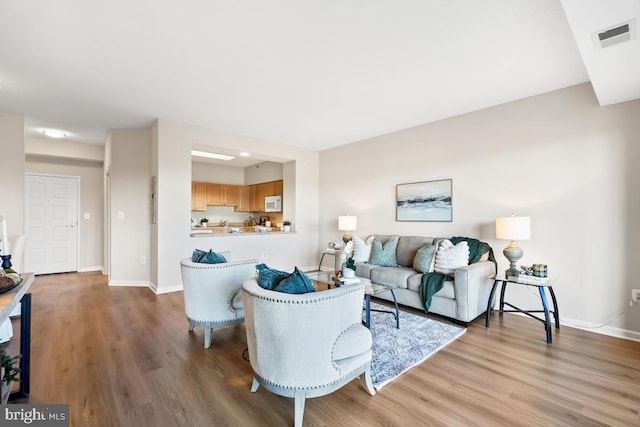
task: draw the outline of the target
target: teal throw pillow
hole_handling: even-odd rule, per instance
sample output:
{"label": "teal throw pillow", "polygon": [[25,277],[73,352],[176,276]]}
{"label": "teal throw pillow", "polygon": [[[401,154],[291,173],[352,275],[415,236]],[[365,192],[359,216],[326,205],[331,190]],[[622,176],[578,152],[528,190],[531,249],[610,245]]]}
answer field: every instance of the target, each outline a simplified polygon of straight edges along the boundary
{"label": "teal throw pillow", "polygon": [[192,261],[198,263],[203,263],[212,264],[223,263],[227,262],[226,258],[222,255],[211,250],[207,252],[199,249],[194,249],[192,256]]}
{"label": "teal throw pillow", "polygon": [[436,252],[438,246],[428,244],[418,249],[415,256],[413,264],[413,269],[422,273],[428,273],[434,271],[434,260]]}
{"label": "teal throw pillow", "polygon": [[296,267],[295,268],[294,272],[275,286],[274,291],[292,294],[302,294],[311,292],[315,292],[315,288],[312,282],[308,276]]}
{"label": "teal throw pillow", "polygon": [[374,265],[395,267],[397,266],[396,253],[396,249],[399,237],[400,236],[395,235],[390,237],[388,241],[383,245],[378,239],[374,239],[372,243],[371,255],[369,261],[369,263]]}
{"label": "teal throw pillow", "polygon": [[290,274],[286,272],[277,270],[269,267],[263,263],[257,265],[256,269],[258,272],[258,285],[265,289],[272,290],[278,285],[281,281],[290,276]]}

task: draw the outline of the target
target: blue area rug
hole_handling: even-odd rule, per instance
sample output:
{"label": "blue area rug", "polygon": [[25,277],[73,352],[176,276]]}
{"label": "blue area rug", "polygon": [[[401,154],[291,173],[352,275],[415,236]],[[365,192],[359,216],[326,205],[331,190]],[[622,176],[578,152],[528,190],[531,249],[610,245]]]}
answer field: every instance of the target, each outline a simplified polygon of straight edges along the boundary
{"label": "blue area rug", "polygon": [[434,320],[405,312],[400,311],[400,329],[396,328],[395,318],[392,314],[376,312],[372,309],[394,310],[389,307],[371,303],[371,330],[373,337],[372,379],[374,387],[378,390],[408,370],[422,362],[442,348],[455,340],[466,332],[466,328]]}

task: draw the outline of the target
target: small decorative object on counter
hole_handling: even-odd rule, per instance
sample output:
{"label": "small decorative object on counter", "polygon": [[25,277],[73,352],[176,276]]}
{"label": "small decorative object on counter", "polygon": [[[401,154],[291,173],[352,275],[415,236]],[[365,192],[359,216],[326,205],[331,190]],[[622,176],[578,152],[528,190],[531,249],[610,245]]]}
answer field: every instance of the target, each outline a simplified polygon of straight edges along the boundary
{"label": "small decorative object on counter", "polygon": [[533,272],[533,276],[539,277],[543,277],[543,278],[548,276],[547,265],[543,264],[534,264],[532,267]]}
{"label": "small decorative object on counter", "polygon": [[355,263],[353,257],[349,257],[344,264],[342,268],[342,277],[347,278],[354,278],[355,276],[355,272],[356,268]]}
{"label": "small decorative object on counter", "polygon": [[209,221],[208,218],[204,217],[200,219],[200,222],[201,226],[202,226],[206,227]]}
{"label": "small decorative object on counter", "polygon": [[522,270],[520,274],[523,275],[529,275],[529,276],[533,275],[533,271],[532,267],[526,266],[521,266],[521,270]]}
{"label": "small decorative object on counter", "polygon": [[283,220],[283,231],[286,232],[290,232],[291,230],[291,222],[289,220],[285,220],[284,222]]}

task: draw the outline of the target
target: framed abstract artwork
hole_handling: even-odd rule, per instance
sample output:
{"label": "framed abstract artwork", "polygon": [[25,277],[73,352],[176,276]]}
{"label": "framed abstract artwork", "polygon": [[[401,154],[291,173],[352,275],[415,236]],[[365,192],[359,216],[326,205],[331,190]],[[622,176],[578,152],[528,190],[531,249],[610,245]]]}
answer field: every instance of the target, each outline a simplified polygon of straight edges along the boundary
{"label": "framed abstract artwork", "polygon": [[452,179],[430,181],[401,184],[397,184],[396,189],[396,221],[429,221],[452,222]]}

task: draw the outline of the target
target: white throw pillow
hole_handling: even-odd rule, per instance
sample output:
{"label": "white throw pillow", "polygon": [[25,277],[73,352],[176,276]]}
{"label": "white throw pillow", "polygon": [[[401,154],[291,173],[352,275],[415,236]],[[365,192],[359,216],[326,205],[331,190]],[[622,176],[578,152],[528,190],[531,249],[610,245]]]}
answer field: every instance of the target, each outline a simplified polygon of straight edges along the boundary
{"label": "white throw pillow", "polygon": [[354,246],[354,253],[353,258],[355,262],[368,262],[371,252],[372,244],[374,239],[374,235],[368,237],[366,241],[356,236],[353,238]]}
{"label": "white throw pillow", "polygon": [[455,269],[468,265],[469,253],[468,243],[463,241],[454,246],[450,240],[442,240],[439,244],[435,257],[435,270],[436,272],[448,275],[455,275]]}

